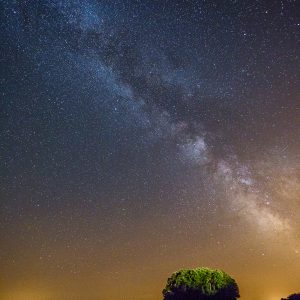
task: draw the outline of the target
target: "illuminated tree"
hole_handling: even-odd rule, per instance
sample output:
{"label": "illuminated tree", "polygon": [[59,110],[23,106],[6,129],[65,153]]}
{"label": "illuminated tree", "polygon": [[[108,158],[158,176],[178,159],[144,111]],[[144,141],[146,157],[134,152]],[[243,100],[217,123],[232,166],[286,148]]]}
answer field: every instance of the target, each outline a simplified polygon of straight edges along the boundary
{"label": "illuminated tree", "polygon": [[197,268],[195,269],[181,270],[174,273],[168,278],[166,286],[163,292],[164,300],[224,300],[222,299],[230,300],[234,300],[240,297],[238,287],[234,279],[224,272],[220,270],[213,270],[206,268]]}

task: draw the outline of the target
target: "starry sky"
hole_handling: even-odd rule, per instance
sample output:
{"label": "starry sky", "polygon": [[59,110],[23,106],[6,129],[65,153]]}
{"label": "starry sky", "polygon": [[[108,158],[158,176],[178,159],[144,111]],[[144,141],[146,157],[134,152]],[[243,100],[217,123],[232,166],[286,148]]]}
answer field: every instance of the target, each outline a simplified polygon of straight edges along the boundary
{"label": "starry sky", "polygon": [[243,300],[275,300],[299,291],[300,272],[300,6],[297,0],[252,1],[140,0],[130,1],[72,0],[2,0],[0,6],[1,29],[0,92],[1,97],[0,190],[0,298],[4,300],[159,300],[168,276],[177,269],[204,266],[223,269],[237,280]]}

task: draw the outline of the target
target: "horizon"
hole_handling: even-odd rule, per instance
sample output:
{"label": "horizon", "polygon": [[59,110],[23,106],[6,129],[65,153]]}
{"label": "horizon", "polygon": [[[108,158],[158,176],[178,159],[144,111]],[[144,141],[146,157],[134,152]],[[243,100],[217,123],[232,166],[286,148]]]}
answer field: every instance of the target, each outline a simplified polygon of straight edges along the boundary
{"label": "horizon", "polygon": [[70,1],[62,0],[2,0],[1,4],[1,59],[0,64],[1,128],[0,291],[0,300],[160,300],[168,277],[178,269],[204,267],[224,270],[237,281],[242,300],[278,300],[300,291],[300,66],[299,44],[300,22],[297,1],[200,1],[164,0],[160,1],[102,0]]}

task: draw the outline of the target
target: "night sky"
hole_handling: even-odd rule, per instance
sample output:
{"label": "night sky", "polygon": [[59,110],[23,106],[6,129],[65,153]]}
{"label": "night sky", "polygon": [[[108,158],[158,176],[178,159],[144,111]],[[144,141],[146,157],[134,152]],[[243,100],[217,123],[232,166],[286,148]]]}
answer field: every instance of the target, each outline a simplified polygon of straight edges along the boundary
{"label": "night sky", "polygon": [[0,93],[1,97],[0,188],[0,299],[9,300],[160,300],[166,280],[174,270],[203,266],[222,269],[236,279],[243,300],[275,300],[300,290],[300,2],[295,0],[269,1],[196,1],[180,0],[124,1],[2,0],[0,6],[1,32]]}

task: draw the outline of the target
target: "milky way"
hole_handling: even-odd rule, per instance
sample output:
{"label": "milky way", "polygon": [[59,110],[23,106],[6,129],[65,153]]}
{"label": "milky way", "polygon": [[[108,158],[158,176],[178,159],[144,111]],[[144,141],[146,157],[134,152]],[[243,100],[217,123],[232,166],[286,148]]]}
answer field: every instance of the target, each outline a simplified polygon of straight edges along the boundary
{"label": "milky way", "polygon": [[170,273],[180,268],[203,266],[220,268],[231,274],[240,286],[242,299],[278,299],[298,290],[300,277],[300,63],[300,21],[297,1],[227,1],[223,4],[219,1],[41,1],[1,1],[1,220],[0,282],[3,300],[70,299],[162,299],[161,292]]}

